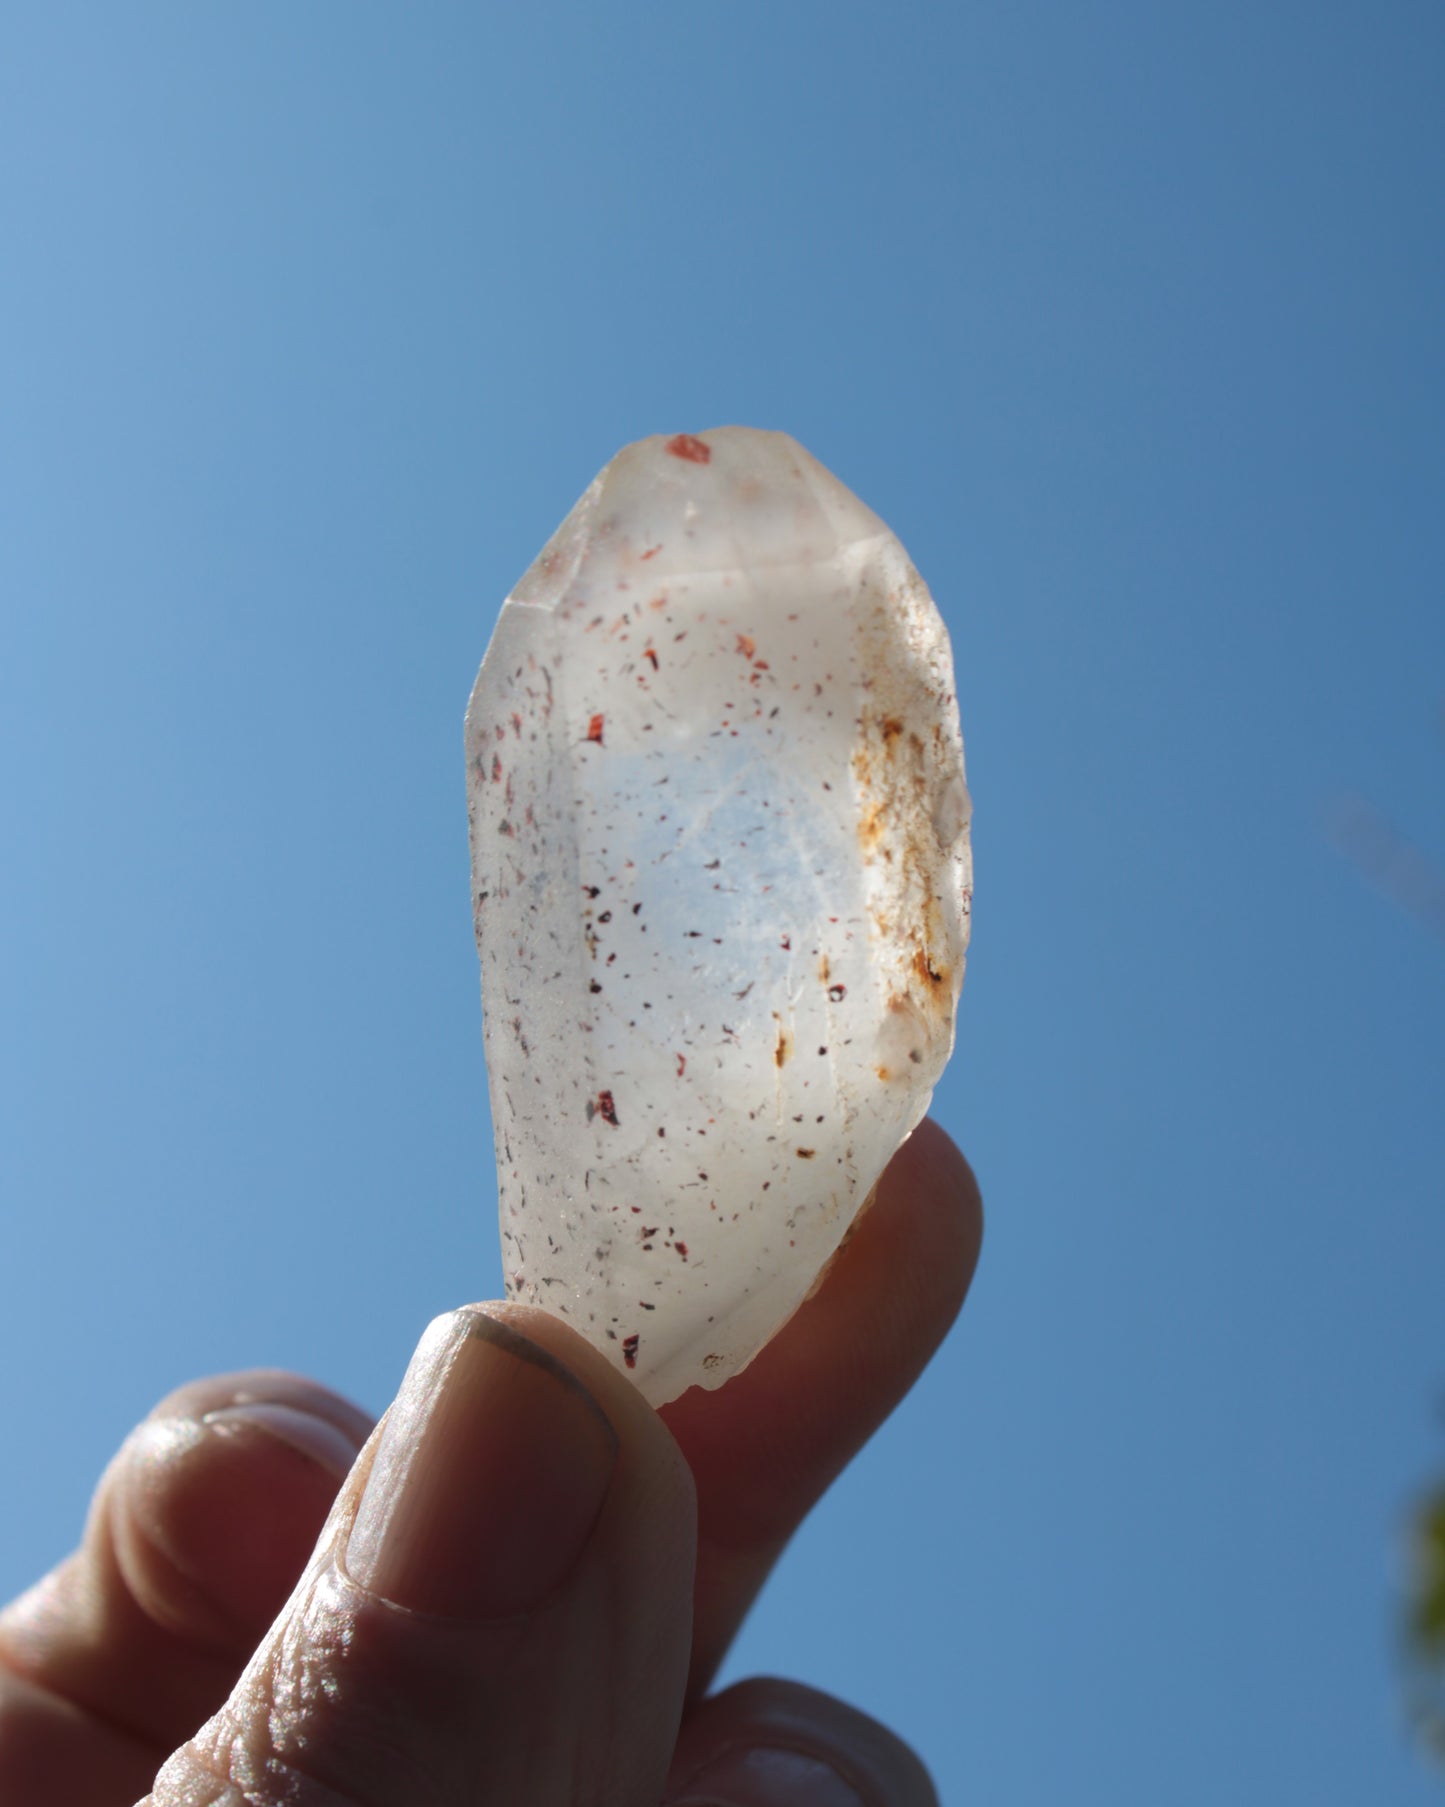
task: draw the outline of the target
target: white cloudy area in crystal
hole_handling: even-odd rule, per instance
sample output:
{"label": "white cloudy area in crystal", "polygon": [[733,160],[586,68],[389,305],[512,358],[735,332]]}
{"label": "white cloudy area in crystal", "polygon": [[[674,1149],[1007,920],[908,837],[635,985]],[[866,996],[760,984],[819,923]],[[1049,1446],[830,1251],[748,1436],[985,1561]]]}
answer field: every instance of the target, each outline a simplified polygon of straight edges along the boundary
{"label": "white cloudy area in crystal", "polygon": [[729,428],[631,444],[602,471],[505,604],[471,698],[466,728],[474,898],[508,1294],[565,1318],[660,1404],[694,1384],[713,1388],[744,1367],[805,1299],[894,1151],[920,1120],[952,1046],[970,914],[969,806],[948,636],[927,589],[887,526],[787,435]]}

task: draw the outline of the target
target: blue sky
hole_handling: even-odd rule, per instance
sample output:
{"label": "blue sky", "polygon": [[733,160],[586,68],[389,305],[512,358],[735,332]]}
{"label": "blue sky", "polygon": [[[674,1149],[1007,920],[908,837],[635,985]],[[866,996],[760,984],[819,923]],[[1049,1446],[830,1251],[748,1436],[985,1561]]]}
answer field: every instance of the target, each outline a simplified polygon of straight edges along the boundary
{"label": "blue sky", "polygon": [[9,1482],[0,1495],[0,1590],[7,1594],[70,1546],[91,1481],[123,1432],[159,1395],[190,1374],[265,1361],[310,1371],[379,1410],[430,1314],[501,1286],[465,846],[461,714],[499,602],[600,464],[630,438],[735,421],[789,430],[893,524],[931,584],[953,634],[976,814],[977,910],[958,1050],[935,1107],[980,1170],[990,1223],[967,1317],[911,1401],[803,1530],[729,1671],[796,1674],[886,1717],[925,1751],[947,1801],[1406,1806],[1439,1794],[1403,1738],[1392,1620],[1408,1503],[1444,1461],[1445,941],[1358,870],[1330,826],[1359,797],[1438,870],[1445,865],[1445,112],[1445,21],[1435,3],[766,5],[57,5],[0,19],[0,1368]]}

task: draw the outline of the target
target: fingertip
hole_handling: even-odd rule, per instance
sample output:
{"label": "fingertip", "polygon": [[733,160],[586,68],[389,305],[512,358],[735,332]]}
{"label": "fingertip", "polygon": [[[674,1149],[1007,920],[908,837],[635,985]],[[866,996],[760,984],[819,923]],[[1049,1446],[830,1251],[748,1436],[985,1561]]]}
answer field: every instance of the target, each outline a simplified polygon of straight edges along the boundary
{"label": "fingertip", "polygon": [[613,1366],[600,1351],[562,1319],[537,1307],[506,1301],[476,1307],[551,1354],[568,1369],[608,1419],[619,1438],[623,1461],[644,1460],[653,1473],[655,1484],[680,1493],[682,1507],[690,1517],[695,1505],[693,1473],[667,1425],[634,1384]]}
{"label": "fingertip", "polygon": [[893,1293],[903,1299],[911,1288],[922,1304],[918,1314],[936,1345],[960,1311],[979,1261],[984,1231],[984,1213],[980,1187],[972,1167],[950,1135],[934,1119],[925,1119],[899,1150],[880,1181],[875,1206],[858,1224],[858,1237],[862,1244],[855,1265],[859,1276],[877,1263],[886,1242],[890,1266],[907,1267],[907,1284],[894,1283]]}
{"label": "fingertip", "polygon": [[692,1389],[661,1409],[697,1477],[700,1545],[697,1624],[692,1691],[704,1688],[774,1559],[815,1501],[907,1392],[938,1348],[960,1311],[977,1263],[982,1233],[982,1205],[973,1171],[945,1131],[925,1121],[899,1151],[815,1291],[751,1365],[714,1394]]}
{"label": "fingertip", "polygon": [[214,1413],[255,1404],[293,1409],[309,1418],[333,1425],[356,1449],[361,1447],[374,1427],[374,1418],[347,1398],[314,1381],[286,1370],[264,1368],[223,1373],[188,1382],[167,1395],[146,1415],[151,1419],[202,1419]]}
{"label": "fingertip", "polygon": [[330,1410],[334,1396],[289,1378],[280,1398],[266,1398],[264,1382],[218,1388],[200,1386],[175,1402],[205,1408],[196,1415],[151,1416],[123,1445],[107,1482],[105,1524],[123,1582],[146,1616],[173,1636],[218,1654],[244,1654],[284,1603],[321,1530],[340,1484],[361,1446],[361,1424],[347,1417],[344,1429]]}
{"label": "fingertip", "polygon": [[900,1147],[880,1181],[879,1193],[890,1199],[896,1197],[927,1208],[940,1220],[938,1229],[955,1243],[960,1263],[971,1271],[982,1241],[984,1218],[980,1186],[971,1164],[948,1132],[935,1120],[927,1117]]}
{"label": "fingertip", "polygon": [[764,1547],[785,1536],[845,1463],[913,1384],[950,1329],[966,1297],[978,1258],[982,1232],[982,1203],[972,1170],[947,1133],[927,1120],[898,1152],[814,1292],[750,1366],[714,1395],[693,1389],[662,1409],[697,1473],[705,1530],[720,1542]]}
{"label": "fingertip", "polygon": [[570,1367],[532,1338],[482,1308],[452,1312],[434,1321],[423,1335],[376,1445],[343,1556],[345,1572],[365,1592],[403,1611],[477,1622],[502,1620],[536,1610],[560,1587],[590,1544],[612,1482],[620,1442],[611,1421]]}
{"label": "fingertip", "polygon": [[706,1701],[691,1714],[681,1736],[665,1794],[666,1807],[786,1807],[807,1802],[808,1807],[937,1807],[937,1795],[924,1763],[906,1743],[880,1722],[835,1698],[797,1683],[771,1678],[756,1678],[737,1684]]}
{"label": "fingertip", "polygon": [[320,1468],[337,1486],[347,1476],[359,1452],[359,1443],[332,1421],[283,1402],[256,1400],[207,1412],[200,1421],[203,1427],[219,1438],[246,1438],[256,1432],[270,1437]]}
{"label": "fingertip", "polygon": [[169,1746],[191,1731],[216,1705],[297,1582],[336,1496],[347,1447],[354,1450],[365,1438],[365,1417],[326,1390],[292,1377],[264,1373],[221,1377],[182,1388],[130,1434],[100,1482],[80,1549],[2,1615],[0,1658],[16,1675],[147,1742]]}

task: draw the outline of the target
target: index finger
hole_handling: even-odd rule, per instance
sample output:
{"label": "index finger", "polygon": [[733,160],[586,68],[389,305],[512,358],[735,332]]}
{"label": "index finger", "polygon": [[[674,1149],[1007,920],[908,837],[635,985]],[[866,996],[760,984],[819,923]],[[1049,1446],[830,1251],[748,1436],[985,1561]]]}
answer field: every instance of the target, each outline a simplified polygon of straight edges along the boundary
{"label": "index finger", "polygon": [[702,1694],[771,1568],[806,1513],[907,1392],[944,1337],[962,1305],[977,1261],[982,1235],[982,1209],[977,1180],[946,1132],[929,1120],[903,1145],[880,1180],[875,1195],[814,1294],[748,1368],[715,1393],[693,1388],[660,1411],[693,1470],[697,1488],[699,1537],[690,1697]]}

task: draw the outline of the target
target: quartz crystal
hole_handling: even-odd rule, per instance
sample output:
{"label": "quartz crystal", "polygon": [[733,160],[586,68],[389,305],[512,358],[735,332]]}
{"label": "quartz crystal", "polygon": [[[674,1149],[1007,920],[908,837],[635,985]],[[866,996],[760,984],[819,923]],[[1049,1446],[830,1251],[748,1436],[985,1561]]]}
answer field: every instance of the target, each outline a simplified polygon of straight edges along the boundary
{"label": "quartz crystal", "polygon": [[969,809],[948,636],[924,584],[888,527],[787,435],[729,427],[628,445],[598,476],[504,605],[469,705],[466,731],[475,909],[508,1294],[564,1317],[660,1404],[694,1384],[713,1388],[745,1366],[809,1293],[895,1150],[920,1120],[952,1046],[970,914]]}

